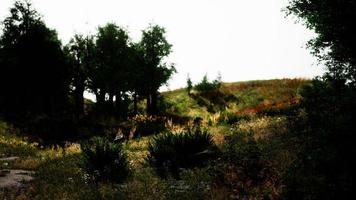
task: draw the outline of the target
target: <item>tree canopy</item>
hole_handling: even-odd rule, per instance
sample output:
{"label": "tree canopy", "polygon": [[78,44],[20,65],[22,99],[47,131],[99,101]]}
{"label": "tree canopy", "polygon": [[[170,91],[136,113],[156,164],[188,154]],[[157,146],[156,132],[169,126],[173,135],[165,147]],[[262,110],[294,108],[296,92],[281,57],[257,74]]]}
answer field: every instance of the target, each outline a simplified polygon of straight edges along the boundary
{"label": "tree canopy", "polygon": [[311,49],[313,54],[326,64],[328,68],[328,76],[339,79],[344,79],[351,82],[351,84],[356,84],[356,29],[354,28],[356,16],[356,1],[352,0],[290,0],[287,9],[288,14],[294,14],[305,23],[307,27],[313,30],[317,33],[317,36],[308,43],[308,44]]}
{"label": "tree canopy", "polygon": [[305,23],[307,27],[315,31],[317,36],[308,43],[314,55],[318,57],[321,62],[325,63],[328,69],[323,79],[316,79],[302,91],[302,106],[305,117],[302,121],[295,120],[297,136],[305,146],[304,150],[300,152],[302,159],[291,172],[291,176],[287,178],[285,195],[287,199],[346,199],[353,195],[353,176],[355,165],[354,153],[355,149],[354,124],[356,116],[355,110],[356,72],[356,32],[355,28],[356,10],[356,0],[290,0],[290,4],[287,8],[289,14],[294,14]]}
{"label": "tree canopy", "polygon": [[157,106],[157,93],[159,88],[164,84],[166,84],[169,79],[172,75],[176,71],[173,65],[169,65],[163,61],[171,52],[172,45],[167,42],[165,35],[165,29],[157,25],[150,25],[147,29],[143,31],[143,35],[141,40],[138,45],[140,50],[143,55],[144,68],[142,68],[145,75],[143,87],[144,87],[144,93],[147,97],[147,112],[154,115],[157,111],[156,104]]}
{"label": "tree canopy", "polygon": [[85,115],[84,108],[84,92],[87,90],[96,96],[95,110],[104,115],[113,115],[126,118],[132,103],[134,108],[132,113],[137,113],[138,100],[147,99],[147,114],[157,114],[157,108],[159,93],[159,88],[167,82],[175,71],[174,65],[165,63],[166,57],[170,54],[172,45],[166,40],[164,28],[157,25],[150,25],[147,29],[142,31],[142,39],[136,43],[132,42],[127,30],[113,23],[108,23],[103,26],[99,26],[96,33],[92,35],[75,34],[69,43],[63,46],[58,38],[56,31],[48,28],[36,10],[33,9],[28,1],[16,1],[14,5],[10,10],[10,14],[3,22],[4,27],[0,39],[0,111],[3,115],[30,116],[44,114],[49,117],[61,113],[65,113],[78,119]]}
{"label": "tree canopy", "polygon": [[14,6],[10,11],[10,15],[3,22],[4,28],[0,40],[0,88],[1,92],[0,101],[2,111],[8,115],[18,115],[23,117],[27,115],[40,114],[52,115],[61,112],[66,105],[69,88],[68,79],[68,72],[64,54],[61,47],[61,43],[55,31],[48,28],[39,15],[31,6],[30,2],[21,2],[17,1]]}
{"label": "tree canopy", "polygon": [[77,118],[84,114],[84,98],[83,94],[85,90],[89,87],[88,81],[89,83],[88,77],[90,77],[90,71],[95,68],[95,48],[93,38],[92,36],[85,36],[78,34],[76,34],[64,48],[67,57],[67,61],[70,65],[70,74],[72,90],[74,98],[74,108]]}

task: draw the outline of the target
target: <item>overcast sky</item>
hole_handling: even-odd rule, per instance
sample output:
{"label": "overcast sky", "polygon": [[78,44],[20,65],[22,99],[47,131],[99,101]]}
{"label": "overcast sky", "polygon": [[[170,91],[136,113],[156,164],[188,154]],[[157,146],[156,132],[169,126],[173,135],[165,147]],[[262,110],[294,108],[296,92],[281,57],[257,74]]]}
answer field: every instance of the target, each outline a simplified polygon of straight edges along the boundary
{"label": "overcast sky", "polygon": [[[168,60],[176,65],[177,72],[169,83],[169,88],[173,89],[185,86],[188,72],[194,83],[198,81],[207,73],[209,78],[215,78],[220,71],[223,81],[230,82],[246,80],[281,78],[292,78],[296,77],[311,78],[322,73],[322,67],[317,65],[316,59],[310,55],[309,51],[305,49],[305,43],[313,36],[313,32],[309,31],[301,24],[295,24],[293,19],[285,19],[285,14],[281,11],[287,4],[289,0],[32,0],[34,8],[38,10],[49,27],[56,29],[64,44],[76,33],[95,33],[97,27],[108,22],[114,22],[119,25],[126,27],[135,42],[140,38],[141,31],[147,27],[150,22],[166,27],[168,41],[173,45],[173,51]],[[13,5],[13,0],[0,0],[0,18],[1,22],[9,13],[9,8]]]}

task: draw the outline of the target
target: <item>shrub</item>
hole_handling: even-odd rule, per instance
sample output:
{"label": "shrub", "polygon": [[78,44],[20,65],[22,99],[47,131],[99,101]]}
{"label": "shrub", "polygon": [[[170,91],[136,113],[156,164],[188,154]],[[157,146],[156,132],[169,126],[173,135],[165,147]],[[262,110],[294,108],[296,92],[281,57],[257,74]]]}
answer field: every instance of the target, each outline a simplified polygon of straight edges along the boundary
{"label": "shrub", "polygon": [[221,77],[220,76],[215,80],[211,82],[209,82],[206,75],[205,75],[200,83],[196,84],[194,88],[196,92],[190,94],[190,98],[191,97],[195,100],[198,105],[206,107],[208,112],[213,113],[226,110],[229,106],[229,103],[232,102],[236,103],[238,100],[235,95],[232,94],[227,90],[223,88],[222,87]]}
{"label": "shrub", "polygon": [[212,82],[209,82],[207,76],[208,75],[205,75],[200,83],[196,84],[194,88],[199,92],[203,93],[215,91],[220,89],[221,85],[221,80],[217,79]]}
{"label": "shrub", "polygon": [[261,181],[262,177],[263,179],[261,172],[264,168],[263,163],[263,153],[261,148],[257,142],[256,142],[251,134],[240,132],[231,136],[227,138],[227,147],[224,155],[228,162],[239,168],[243,172],[244,176],[251,181],[256,182]]}
{"label": "shrub", "polygon": [[132,120],[136,129],[134,136],[135,137],[146,136],[154,134],[161,132],[165,130],[165,122],[164,118],[155,116],[136,115]]}
{"label": "shrub", "polygon": [[348,197],[354,195],[353,184],[354,184],[355,154],[356,150],[355,145],[355,130],[356,112],[354,111],[356,106],[356,90],[355,86],[350,86],[339,80],[317,80],[312,81],[312,85],[305,87],[302,92],[303,99],[302,104],[306,117],[301,120],[296,118],[294,122],[295,127],[293,127],[294,133],[300,141],[302,148],[297,161],[293,168],[290,169],[289,175],[285,179],[286,189],[284,192],[284,199],[349,199]]}
{"label": "shrub", "polygon": [[89,174],[93,176],[94,180],[97,182],[106,182],[108,181],[118,183],[122,183],[130,174],[130,169],[127,157],[122,148],[122,145],[117,143],[113,143],[108,140],[104,138],[99,137],[95,137],[86,142],[82,144],[82,150],[84,154],[85,158],[85,167]]}
{"label": "shrub", "polygon": [[[196,102],[199,106],[206,107],[208,112],[211,113],[215,113],[220,111],[224,111],[229,105],[229,101],[227,101],[227,100],[231,99],[230,97],[228,98],[225,97],[229,96],[232,94],[227,94],[222,92],[218,90],[215,91],[205,92],[204,93],[192,94],[191,96]],[[228,99],[226,100],[225,99],[225,98]]]}
{"label": "shrub", "polygon": [[215,157],[217,152],[217,148],[213,141],[212,137],[208,132],[202,131],[199,127],[193,130],[189,129],[182,133],[176,134],[169,132],[154,137],[152,142],[150,142],[148,149],[149,151],[148,162],[155,168],[157,172],[161,177],[165,177],[171,173],[174,177],[178,178],[179,176],[180,169],[188,168],[201,167],[206,165],[209,161]]}
{"label": "shrub", "polygon": [[226,143],[223,149],[223,153],[219,163],[216,164],[215,168],[216,183],[219,187],[227,189],[226,193],[231,193],[232,196],[237,199],[274,199],[273,197],[278,194],[279,191],[277,177],[276,173],[274,172],[269,159],[273,159],[273,157],[267,157],[272,154],[266,146],[269,142],[265,144],[261,141],[255,140],[253,136],[253,132],[245,132],[238,130],[226,137]]}

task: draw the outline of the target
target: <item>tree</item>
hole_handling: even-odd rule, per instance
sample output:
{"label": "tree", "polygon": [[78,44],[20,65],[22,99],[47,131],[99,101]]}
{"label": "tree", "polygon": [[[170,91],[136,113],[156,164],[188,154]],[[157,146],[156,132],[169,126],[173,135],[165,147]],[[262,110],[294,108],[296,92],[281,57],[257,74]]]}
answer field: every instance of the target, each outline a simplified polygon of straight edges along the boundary
{"label": "tree", "polygon": [[144,76],[142,82],[144,83],[142,86],[143,92],[146,97],[147,103],[147,113],[152,115],[157,114],[157,108],[158,90],[162,85],[166,84],[172,75],[176,71],[173,65],[169,65],[163,61],[171,52],[172,45],[167,42],[165,35],[165,29],[157,25],[150,25],[147,29],[143,31],[143,35],[141,40],[138,45],[143,55],[144,67],[142,68]]}
{"label": "tree", "polygon": [[72,76],[71,84],[73,91],[74,95],[75,113],[77,120],[84,114],[84,92],[87,86],[88,75],[88,71],[94,67],[95,63],[95,47],[93,37],[91,36],[83,37],[85,36],[76,34],[65,47],[65,51],[67,56],[67,59],[71,66],[71,78]]}
{"label": "tree", "polygon": [[308,28],[314,30],[318,35],[307,44],[311,49],[313,54],[317,56],[322,61],[326,63],[328,70],[327,76],[336,79],[343,79],[348,81],[355,86],[356,82],[356,31],[355,27],[356,11],[356,1],[352,0],[290,0],[287,9],[287,13],[296,15],[300,20],[301,18]]}
{"label": "tree", "polygon": [[16,1],[14,5],[10,10],[10,15],[3,22],[4,28],[0,40],[0,88],[1,92],[0,101],[1,110],[4,114],[14,118],[44,114],[50,116],[61,113],[65,110],[67,103],[67,98],[69,90],[68,72],[64,54],[61,48],[61,44],[55,31],[48,28],[42,20],[38,13],[31,6],[29,2]]}
{"label": "tree", "polygon": [[[129,79],[128,75],[129,69],[129,43],[130,39],[126,30],[112,23],[109,23],[104,26],[98,28],[95,44],[96,51],[95,60],[95,64],[89,73],[89,88],[96,96],[97,102],[102,108],[107,106],[107,110],[113,111],[114,106],[118,113],[120,109],[123,109],[122,101],[127,97],[126,93],[129,87]],[[114,98],[115,99],[115,107],[114,105]]]}
{"label": "tree", "polygon": [[138,112],[138,107],[137,105],[139,100],[142,100],[145,95],[145,87],[143,87],[145,83],[145,68],[144,55],[141,48],[140,50],[140,48],[139,44],[132,43],[131,45],[130,43],[129,53],[128,60],[129,58],[130,67],[128,72],[129,82],[129,90],[131,94],[133,101],[133,114],[137,114]]}
{"label": "tree", "polygon": [[356,16],[356,1],[352,0],[290,0],[290,4],[287,8],[288,14],[293,14],[302,19],[308,28],[315,30],[317,36],[308,43],[314,55],[318,57],[320,61],[325,63],[328,69],[323,79],[315,79],[310,86],[305,87],[302,92],[303,99],[301,106],[304,114],[295,117],[293,130],[300,145],[299,158],[286,178],[285,199],[347,199],[353,195],[354,172],[355,164],[354,154],[356,150],[355,145],[354,123],[356,119],[355,107],[356,81],[356,31],[354,27]]}

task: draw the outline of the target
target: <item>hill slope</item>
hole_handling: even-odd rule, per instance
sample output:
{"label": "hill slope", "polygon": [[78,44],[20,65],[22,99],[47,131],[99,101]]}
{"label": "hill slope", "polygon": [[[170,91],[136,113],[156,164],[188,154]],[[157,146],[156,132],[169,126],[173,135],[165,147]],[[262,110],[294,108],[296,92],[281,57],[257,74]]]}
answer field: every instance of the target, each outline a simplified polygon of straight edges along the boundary
{"label": "hill slope", "polygon": [[[223,83],[219,93],[208,96],[200,95],[193,91],[189,96],[185,88],[163,93],[163,95],[170,106],[168,110],[171,114],[179,115],[193,118],[200,117],[207,120],[212,114],[221,113],[232,113],[237,115],[254,114],[268,109],[271,110],[276,110],[285,108],[298,103],[300,99],[299,91],[306,85],[310,83],[310,80],[300,79],[283,79],[279,80],[266,80],[228,83]],[[221,101],[216,101],[216,97],[222,99]],[[219,103],[224,105],[218,105]]]}

